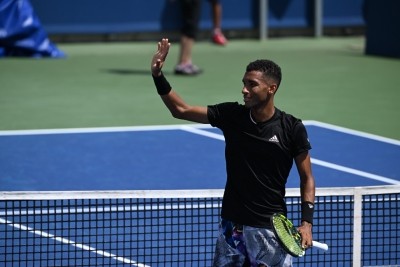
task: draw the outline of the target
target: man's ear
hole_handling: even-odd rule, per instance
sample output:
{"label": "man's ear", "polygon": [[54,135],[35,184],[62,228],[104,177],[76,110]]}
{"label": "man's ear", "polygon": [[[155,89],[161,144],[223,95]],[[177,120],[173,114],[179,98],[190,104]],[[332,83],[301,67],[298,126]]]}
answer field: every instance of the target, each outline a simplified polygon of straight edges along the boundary
{"label": "man's ear", "polygon": [[277,89],[277,85],[275,84],[271,84],[273,85],[270,85],[268,89],[268,93],[273,95],[274,94],[276,93]]}

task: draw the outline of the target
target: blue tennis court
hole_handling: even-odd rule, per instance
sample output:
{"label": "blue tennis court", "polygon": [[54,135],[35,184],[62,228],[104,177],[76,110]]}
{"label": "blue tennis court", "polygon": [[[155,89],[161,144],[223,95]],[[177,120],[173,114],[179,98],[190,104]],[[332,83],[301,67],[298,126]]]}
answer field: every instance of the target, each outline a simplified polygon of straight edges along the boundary
{"label": "blue tennis court", "polygon": [[[205,125],[174,125],[118,128],[102,128],[24,131],[0,131],[0,190],[114,190],[195,189],[223,189],[225,183],[224,146],[223,137],[219,130]],[[344,187],[400,184],[400,142],[398,141],[312,121],[305,121],[313,148],[311,151],[314,174],[318,187]],[[288,181],[288,187],[298,188],[298,177],[294,166]]]}
{"label": "blue tennis court", "polygon": [[[42,266],[66,266],[72,263],[76,266],[176,266],[208,266],[212,258],[223,188],[225,183],[224,144],[220,131],[207,125],[183,125],[49,130],[15,131],[0,131],[0,191],[44,191],[21,200],[0,201],[0,254],[5,256],[5,266],[13,266],[13,262],[38,263]],[[350,266],[354,256],[354,225],[362,222],[354,221],[357,206],[349,187],[395,185],[400,185],[400,142],[398,141],[314,121],[305,121],[312,146],[312,162],[318,188],[343,187],[342,192],[330,197],[323,195],[317,198],[318,208],[315,216],[314,239],[328,243],[330,247],[329,254],[312,249],[304,259],[295,259],[296,266]],[[362,237],[364,245],[363,263],[368,265],[391,264],[397,260],[400,231],[398,222],[399,194],[372,195],[364,198],[365,206]],[[299,180],[294,166],[288,181],[289,195],[287,199],[289,212],[294,219],[299,215],[298,198],[292,194],[298,189]],[[183,189],[178,196],[166,190]],[[157,190],[151,196],[148,191],[135,191],[137,195],[131,190]],[[382,247],[388,247],[389,241],[389,250],[383,254]],[[108,190],[97,195],[97,190]],[[386,240],[377,244],[374,240]],[[82,190],[91,192],[79,194]],[[385,221],[385,215],[392,219]]]}

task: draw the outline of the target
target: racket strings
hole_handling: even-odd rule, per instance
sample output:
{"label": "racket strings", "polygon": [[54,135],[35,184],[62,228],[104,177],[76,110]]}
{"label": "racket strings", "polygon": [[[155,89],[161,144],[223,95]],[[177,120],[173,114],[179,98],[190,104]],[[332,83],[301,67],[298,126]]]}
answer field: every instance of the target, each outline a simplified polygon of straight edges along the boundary
{"label": "racket strings", "polygon": [[290,254],[300,256],[304,255],[304,250],[301,246],[301,236],[291,223],[287,221],[282,218],[277,218],[274,221],[275,226],[277,234],[279,238],[288,251],[290,251]]}

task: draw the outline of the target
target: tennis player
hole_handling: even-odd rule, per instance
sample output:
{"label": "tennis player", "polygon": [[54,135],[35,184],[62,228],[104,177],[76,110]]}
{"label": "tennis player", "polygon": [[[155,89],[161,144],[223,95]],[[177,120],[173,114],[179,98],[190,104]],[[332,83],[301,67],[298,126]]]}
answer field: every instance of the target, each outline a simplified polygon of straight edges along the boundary
{"label": "tennis player", "polygon": [[270,217],[275,213],[287,213],[285,201],[285,185],[294,161],[300,177],[301,207],[301,224],[298,229],[302,237],[302,247],[309,248],[312,244],[312,228],[315,192],[315,182],[312,172],[309,152],[311,148],[304,125],[300,120],[274,106],[274,98],[281,81],[281,68],[271,60],[259,60],[249,63],[244,74],[242,91],[244,104],[229,102],[206,106],[193,106],[185,102],[172,88],[162,72],[162,68],[168,54],[170,46],[168,39],[163,39],[158,44],[158,51],[154,54],[151,64],[152,75],[158,93],[173,117],[194,122],[209,124],[222,130],[226,145],[225,151],[227,178],[222,204],[220,230],[220,235],[217,240],[213,266],[292,266],[292,258],[279,244],[271,228]]}

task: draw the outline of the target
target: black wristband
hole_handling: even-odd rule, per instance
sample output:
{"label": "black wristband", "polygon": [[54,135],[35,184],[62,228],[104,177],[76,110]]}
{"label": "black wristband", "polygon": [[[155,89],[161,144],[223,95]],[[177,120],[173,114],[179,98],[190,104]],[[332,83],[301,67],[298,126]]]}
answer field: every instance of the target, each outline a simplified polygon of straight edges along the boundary
{"label": "black wristband", "polygon": [[301,208],[301,221],[306,221],[312,224],[313,224],[314,205],[313,203],[306,201],[302,203]]}
{"label": "black wristband", "polygon": [[153,75],[152,75],[157,91],[159,95],[167,95],[171,90],[172,89],[169,83],[166,79],[162,72],[161,75],[156,77]]}

